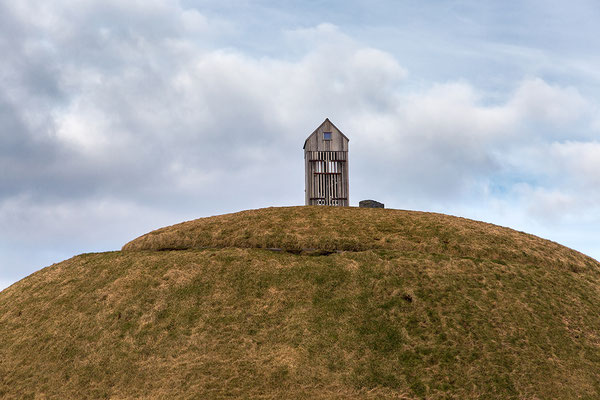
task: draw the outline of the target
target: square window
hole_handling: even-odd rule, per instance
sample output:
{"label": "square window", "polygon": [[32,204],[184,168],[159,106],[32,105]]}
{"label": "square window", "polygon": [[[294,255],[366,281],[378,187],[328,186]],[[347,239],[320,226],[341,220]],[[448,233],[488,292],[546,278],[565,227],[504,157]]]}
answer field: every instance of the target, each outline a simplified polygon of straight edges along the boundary
{"label": "square window", "polygon": [[324,140],[331,140],[331,132],[324,132],[323,134]]}

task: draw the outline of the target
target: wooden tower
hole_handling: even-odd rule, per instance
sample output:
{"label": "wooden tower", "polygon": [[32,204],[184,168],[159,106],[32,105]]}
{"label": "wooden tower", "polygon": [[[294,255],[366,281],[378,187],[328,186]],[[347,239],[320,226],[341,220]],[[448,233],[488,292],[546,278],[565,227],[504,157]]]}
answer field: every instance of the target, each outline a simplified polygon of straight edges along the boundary
{"label": "wooden tower", "polygon": [[348,144],[349,140],[328,118],[307,138],[304,144],[305,172],[305,205],[349,206],[348,167]]}

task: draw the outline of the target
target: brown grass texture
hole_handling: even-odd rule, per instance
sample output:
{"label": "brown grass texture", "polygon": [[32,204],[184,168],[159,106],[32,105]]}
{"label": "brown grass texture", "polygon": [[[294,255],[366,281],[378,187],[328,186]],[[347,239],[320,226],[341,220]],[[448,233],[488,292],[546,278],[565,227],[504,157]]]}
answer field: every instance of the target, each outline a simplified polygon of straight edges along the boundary
{"label": "brown grass texture", "polygon": [[440,214],[394,210],[321,207],[289,207],[254,210],[196,220],[156,230],[125,245],[122,251],[81,255],[41,270],[0,292],[0,398],[13,399],[174,399],[600,399],[600,264],[591,258],[553,242],[507,228]]}

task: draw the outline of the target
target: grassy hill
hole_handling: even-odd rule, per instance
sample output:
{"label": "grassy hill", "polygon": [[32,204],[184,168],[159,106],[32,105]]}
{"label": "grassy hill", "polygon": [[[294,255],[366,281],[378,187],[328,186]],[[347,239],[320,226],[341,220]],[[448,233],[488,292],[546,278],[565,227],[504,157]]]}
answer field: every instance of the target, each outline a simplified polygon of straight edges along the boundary
{"label": "grassy hill", "polygon": [[585,255],[541,238],[490,224],[438,214],[395,210],[321,207],[291,207],[254,210],[191,221],[154,231],[125,245],[121,251],[81,255],[43,269],[0,292],[0,399],[129,398],[391,399],[600,399],[600,264]]}

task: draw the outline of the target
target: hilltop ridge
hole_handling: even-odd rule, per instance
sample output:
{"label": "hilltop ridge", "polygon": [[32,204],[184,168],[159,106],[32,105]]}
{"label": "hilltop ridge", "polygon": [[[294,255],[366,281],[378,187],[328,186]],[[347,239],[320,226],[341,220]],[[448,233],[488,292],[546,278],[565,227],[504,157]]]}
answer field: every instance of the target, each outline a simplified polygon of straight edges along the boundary
{"label": "hilltop ridge", "polygon": [[245,211],[194,220],[158,229],[133,240],[123,246],[122,251],[145,250],[180,250],[229,247],[279,249],[295,253],[304,251],[309,252],[359,251],[383,249],[486,259],[500,259],[508,261],[553,263],[568,266],[595,264],[591,258],[559,244],[535,236],[496,225],[464,218],[435,213],[403,210],[347,207],[298,206],[294,207],[276,207]]}

